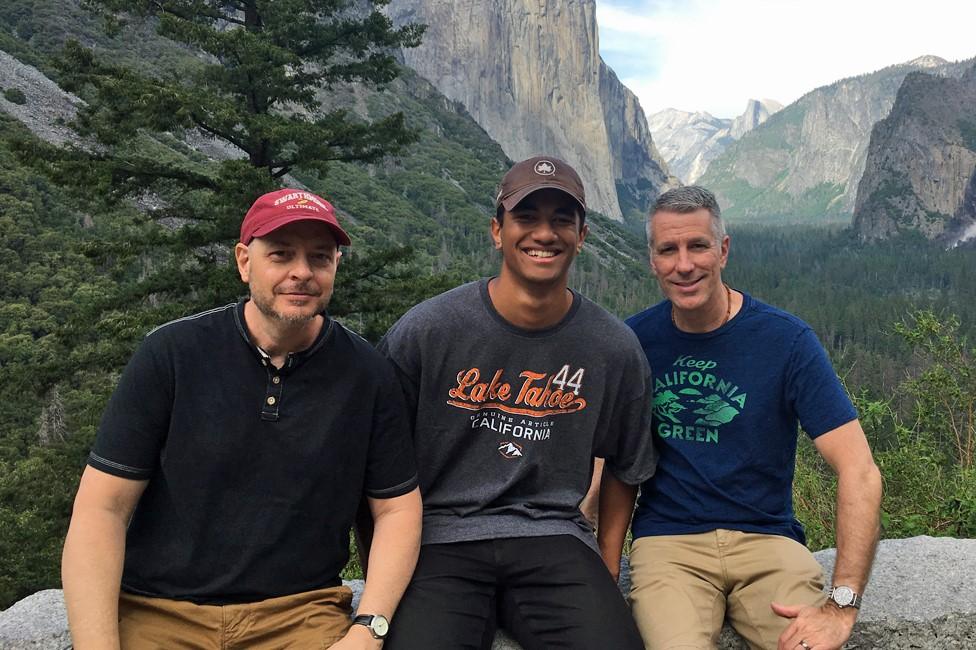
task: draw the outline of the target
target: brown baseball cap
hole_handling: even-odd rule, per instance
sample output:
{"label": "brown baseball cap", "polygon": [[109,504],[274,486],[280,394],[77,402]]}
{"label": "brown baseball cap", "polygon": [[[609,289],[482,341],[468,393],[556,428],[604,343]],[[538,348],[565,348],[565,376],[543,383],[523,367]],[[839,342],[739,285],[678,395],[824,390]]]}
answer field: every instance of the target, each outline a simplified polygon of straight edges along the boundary
{"label": "brown baseball cap", "polygon": [[338,223],[333,206],[327,201],[316,195],[306,191],[294,189],[281,189],[261,196],[255,201],[243,219],[240,232],[240,242],[247,245],[255,238],[264,236],[292,222],[303,220],[321,221],[330,228],[338,245],[350,245],[350,238]]}
{"label": "brown baseball cap", "polygon": [[584,211],[586,209],[583,183],[575,170],[567,163],[557,158],[549,156],[536,156],[515,164],[502,179],[495,201],[496,208],[501,205],[510,212],[520,201],[533,192],[545,188],[553,188],[561,190],[576,199]]}

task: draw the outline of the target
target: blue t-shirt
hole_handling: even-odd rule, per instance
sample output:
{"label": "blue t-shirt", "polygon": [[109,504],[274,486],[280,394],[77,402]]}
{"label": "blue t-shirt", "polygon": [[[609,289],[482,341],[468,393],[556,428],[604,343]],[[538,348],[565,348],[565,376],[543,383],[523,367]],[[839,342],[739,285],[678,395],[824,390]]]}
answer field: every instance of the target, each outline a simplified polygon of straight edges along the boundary
{"label": "blue t-shirt", "polygon": [[626,320],[636,333],[652,368],[654,393],[652,427],[660,456],[656,473],[643,484],[633,523],[633,537],[696,533],[722,528],[787,536],[805,544],[804,530],[793,514],[792,494],[798,422],[812,439],[858,417],[812,328],[798,318],[743,294],[743,308],[727,323],[713,332],[698,334],[681,332],[671,321],[671,303],[666,300]]}

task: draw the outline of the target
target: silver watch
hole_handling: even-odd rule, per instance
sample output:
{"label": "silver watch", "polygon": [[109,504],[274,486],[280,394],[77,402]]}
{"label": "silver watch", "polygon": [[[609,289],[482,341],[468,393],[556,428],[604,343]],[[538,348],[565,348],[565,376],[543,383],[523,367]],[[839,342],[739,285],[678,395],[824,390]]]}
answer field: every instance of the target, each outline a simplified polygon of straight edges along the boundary
{"label": "silver watch", "polygon": [[838,586],[833,586],[828,594],[828,598],[840,609],[851,607],[859,609],[861,605],[861,596],[854,591],[851,587],[843,585]]}

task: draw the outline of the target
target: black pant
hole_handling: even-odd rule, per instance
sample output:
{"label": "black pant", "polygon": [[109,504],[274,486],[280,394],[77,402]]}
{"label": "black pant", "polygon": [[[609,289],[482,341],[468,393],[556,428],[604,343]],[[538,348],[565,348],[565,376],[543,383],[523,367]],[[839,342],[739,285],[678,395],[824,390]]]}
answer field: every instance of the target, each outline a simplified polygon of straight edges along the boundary
{"label": "black pant", "polygon": [[423,546],[414,576],[394,616],[385,650],[488,650],[499,624],[527,650],[570,648],[582,650],[643,650],[643,643],[627,605],[598,554],[572,535],[510,538]]}

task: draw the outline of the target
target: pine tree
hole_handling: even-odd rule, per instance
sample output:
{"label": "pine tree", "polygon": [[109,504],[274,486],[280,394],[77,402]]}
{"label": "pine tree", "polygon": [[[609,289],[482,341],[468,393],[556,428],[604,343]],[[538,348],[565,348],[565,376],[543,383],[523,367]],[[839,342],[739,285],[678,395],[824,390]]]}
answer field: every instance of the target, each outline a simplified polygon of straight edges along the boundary
{"label": "pine tree", "polygon": [[[82,209],[95,216],[97,236],[87,244],[88,255],[118,279],[118,289],[96,301],[65,332],[80,337],[98,319],[126,351],[146,329],[169,318],[235,299],[242,291],[229,254],[246,207],[260,194],[296,182],[288,174],[299,168],[305,177],[325,177],[332,161],[375,161],[416,140],[400,112],[370,122],[330,102],[330,89],[347,84],[384,85],[397,77],[395,49],[418,45],[423,26],[395,27],[379,10],[388,0],[82,0],[83,5],[103,16],[108,31],[123,34],[135,21],[147,21],[172,45],[178,64],[149,70],[105,60],[77,42],[69,40],[58,62],[61,85],[86,99],[75,125],[89,145],[67,150],[32,145],[22,152],[60,182],[72,185]],[[381,283],[407,270],[402,266],[359,276],[359,280]],[[187,145],[192,141],[222,153],[211,158]],[[385,251],[402,262],[405,255]]]}

